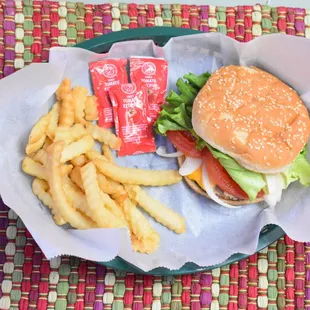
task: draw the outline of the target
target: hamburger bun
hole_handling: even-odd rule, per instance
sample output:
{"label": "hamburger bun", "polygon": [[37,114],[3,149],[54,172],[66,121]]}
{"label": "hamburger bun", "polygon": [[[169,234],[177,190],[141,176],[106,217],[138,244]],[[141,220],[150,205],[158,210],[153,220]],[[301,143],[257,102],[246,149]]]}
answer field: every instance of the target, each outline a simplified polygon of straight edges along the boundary
{"label": "hamburger bun", "polygon": [[210,145],[233,158],[243,166],[250,170],[263,173],[275,173],[283,171],[290,165],[308,141],[310,130],[310,123],[308,111],[296,91],[272,75],[255,67],[231,66],[226,66],[213,73],[196,98],[193,105],[192,122],[195,132]]}
{"label": "hamburger bun", "polygon": [[[257,199],[253,201],[248,200],[250,199],[244,200],[240,200],[229,195],[223,192],[217,187],[216,186],[215,191],[216,195],[224,202],[233,206],[247,205],[255,203],[259,203],[265,199],[262,197]],[[196,182],[192,180],[187,177],[184,177],[185,180],[189,187],[197,193],[204,196],[208,198],[210,198],[205,190],[202,189]],[[184,156],[180,156],[179,158],[178,156],[178,162],[179,166],[181,166],[185,160]]]}

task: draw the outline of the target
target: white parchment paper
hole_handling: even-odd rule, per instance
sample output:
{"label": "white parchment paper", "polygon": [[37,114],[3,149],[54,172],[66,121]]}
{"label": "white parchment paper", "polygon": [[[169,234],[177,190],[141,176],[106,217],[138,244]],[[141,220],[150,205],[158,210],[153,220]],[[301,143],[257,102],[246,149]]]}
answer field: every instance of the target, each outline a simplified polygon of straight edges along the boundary
{"label": "white parchment paper", "polygon": [[[218,34],[203,34],[191,36],[174,38],[163,48],[157,47],[150,41],[136,41],[119,43],[113,46],[108,55],[100,55],[76,48],[53,48],[51,52],[49,64],[34,64],[0,81],[0,165],[1,169],[0,192],[4,202],[18,214],[48,258],[63,254],[73,255],[96,261],[109,261],[117,255],[146,271],[161,266],[173,269],[180,268],[185,262],[194,262],[202,267],[219,263],[235,253],[251,254],[255,251],[260,231],[266,224],[273,223],[281,226],[290,237],[299,241],[310,241],[310,226],[308,222],[310,215],[310,190],[304,188],[297,183],[293,184],[285,191],[281,202],[273,209],[267,208],[264,204],[247,206],[239,209],[226,209],[195,193],[183,182],[173,186],[147,189],[150,194],[186,217],[187,231],[184,235],[177,235],[150,219],[155,228],[161,234],[161,244],[158,251],[150,255],[133,254],[125,229],[96,229],[87,231],[65,230],[55,225],[49,212],[31,192],[31,179],[21,171],[21,162],[24,157],[24,150],[30,130],[40,117],[47,112],[55,101],[53,94],[64,77],[70,77],[74,85],[82,85],[91,89],[91,85],[88,67],[89,62],[107,57],[128,57],[134,55],[165,57],[169,63],[169,89],[175,89],[175,83],[178,78],[189,72],[199,74],[208,70],[212,72],[223,65],[236,64],[255,65],[272,73],[296,89],[310,108],[310,40],[287,36],[275,35],[265,36],[246,44],[240,43]],[[134,167],[156,169],[177,168],[176,159],[162,158],[154,154],[127,157],[116,160],[119,164]],[[157,137],[157,145],[167,145],[166,138]]]}

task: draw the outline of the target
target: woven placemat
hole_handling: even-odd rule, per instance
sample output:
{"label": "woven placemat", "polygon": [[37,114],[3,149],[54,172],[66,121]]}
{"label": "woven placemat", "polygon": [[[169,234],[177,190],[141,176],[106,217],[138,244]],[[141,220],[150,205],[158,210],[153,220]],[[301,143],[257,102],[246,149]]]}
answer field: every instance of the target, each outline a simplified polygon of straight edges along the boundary
{"label": "woven placemat", "polygon": [[[67,257],[47,260],[17,215],[0,202],[0,309],[97,309],[111,309],[115,310],[130,309],[140,310],[145,309],[213,309],[269,309],[310,309],[310,244],[295,242],[286,236],[259,253],[237,263],[210,271],[191,275],[162,277],[158,276],[143,276],[115,271],[82,259]],[[162,5],[112,4],[92,5],[80,3],[41,1],[0,0],[0,79],[33,62],[44,62],[48,60],[50,46],[72,46],[85,40],[114,31],[140,27],[167,26],[189,28],[206,32],[220,32],[245,43],[259,36],[276,32],[310,38],[310,10],[294,8],[279,7],[275,8],[265,5],[225,7],[186,5]]]}

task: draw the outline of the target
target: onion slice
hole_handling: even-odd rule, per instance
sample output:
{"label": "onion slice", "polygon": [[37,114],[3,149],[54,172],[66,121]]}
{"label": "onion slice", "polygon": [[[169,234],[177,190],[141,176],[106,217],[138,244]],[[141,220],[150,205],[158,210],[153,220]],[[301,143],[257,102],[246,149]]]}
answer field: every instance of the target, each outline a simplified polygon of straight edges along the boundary
{"label": "onion slice", "polygon": [[179,170],[180,175],[185,176],[189,175],[195,171],[200,167],[202,163],[202,159],[198,158],[188,157],[186,157],[185,161],[184,161]]}
{"label": "onion slice", "polygon": [[265,175],[265,179],[267,184],[268,190],[269,193],[264,197],[266,203],[272,208],[281,200],[282,192],[285,187],[285,182],[283,176],[280,174],[274,174],[272,175]]}
{"label": "onion slice", "polygon": [[217,196],[211,183],[208,175],[205,166],[203,166],[202,173],[202,178],[204,187],[206,191],[210,198],[216,202],[224,207],[235,209],[233,208],[238,208],[241,206],[233,206],[228,204],[224,202]]}
{"label": "onion slice", "polygon": [[162,146],[161,146],[157,148],[156,153],[158,155],[163,157],[174,158],[181,156],[183,156],[183,153],[179,151],[172,153],[167,153],[166,147]]}

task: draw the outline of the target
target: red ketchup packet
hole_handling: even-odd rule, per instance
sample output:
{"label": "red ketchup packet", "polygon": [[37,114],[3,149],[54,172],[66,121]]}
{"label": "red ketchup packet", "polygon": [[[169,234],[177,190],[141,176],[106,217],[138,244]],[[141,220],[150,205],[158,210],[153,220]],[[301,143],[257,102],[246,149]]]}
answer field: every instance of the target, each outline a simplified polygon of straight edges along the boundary
{"label": "red ketchup packet", "polygon": [[148,115],[148,97],[147,88],[139,83],[138,85],[132,84],[123,84],[110,88],[109,93],[113,107],[115,126],[117,135],[121,138],[122,142],[120,150],[118,152],[118,156],[123,156],[146,153],[155,152],[156,148],[154,136]]}
{"label": "red ketchup packet", "polygon": [[149,96],[148,97],[150,114],[151,122],[154,123],[157,119],[159,113],[161,109],[161,104],[165,102],[165,97],[167,86],[168,66],[168,62],[162,58],[142,57],[130,57],[130,76],[132,83],[145,85],[148,89]]}
{"label": "red ketchup packet", "polygon": [[90,63],[89,65],[93,86],[94,92],[98,100],[98,110],[99,118],[98,122],[99,126],[106,128],[110,128],[114,126],[112,106],[108,94],[109,89],[113,86],[125,83],[128,83],[127,70],[126,72],[127,59],[106,59]]}

